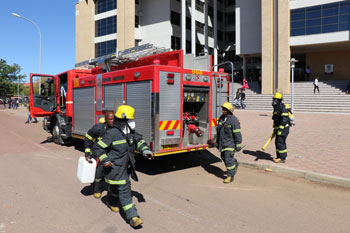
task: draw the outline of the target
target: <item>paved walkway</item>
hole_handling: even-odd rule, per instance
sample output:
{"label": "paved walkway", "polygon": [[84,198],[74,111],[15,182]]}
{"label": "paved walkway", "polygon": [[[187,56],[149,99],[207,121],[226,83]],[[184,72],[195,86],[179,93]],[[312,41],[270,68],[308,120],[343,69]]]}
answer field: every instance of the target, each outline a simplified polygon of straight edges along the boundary
{"label": "paved walkway", "polygon": [[276,171],[298,176],[303,176],[312,180],[317,180],[341,185],[350,186],[350,114],[344,114],[295,113],[296,125],[291,128],[287,141],[288,155],[286,164],[274,164],[271,158],[275,157],[275,145],[273,140],[264,152],[261,148],[272,133],[272,113],[268,112],[246,111],[242,110],[233,112],[240,119],[242,131],[243,141],[242,145],[246,145],[242,151],[236,154],[237,160],[242,164],[264,169],[271,168],[272,172]]}
{"label": "paved walkway", "polygon": [[[275,150],[274,139],[264,153],[261,149],[272,132],[272,116],[271,112],[262,112],[241,110],[233,112],[240,119],[243,139],[242,145],[245,146],[241,152],[236,153],[236,157],[240,164],[257,168],[264,169],[268,168],[275,172],[302,177],[313,180],[331,183],[350,187],[350,114],[331,114],[295,113],[296,125],[291,128],[287,141],[288,155],[286,164],[276,164],[272,162],[272,158],[275,157]],[[17,110],[4,109],[0,105],[0,111],[6,111],[11,114],[23,116],[23,123],[26,121],[28,113],[25,107],[21,107]],[[218,156],[219,154],[215,148],[209,150]]]}

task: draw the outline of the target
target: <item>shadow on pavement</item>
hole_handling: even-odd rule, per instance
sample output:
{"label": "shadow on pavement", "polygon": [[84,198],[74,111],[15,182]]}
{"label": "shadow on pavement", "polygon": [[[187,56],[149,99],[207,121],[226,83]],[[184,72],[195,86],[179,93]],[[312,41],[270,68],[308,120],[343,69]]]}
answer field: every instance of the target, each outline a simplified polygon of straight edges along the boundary
{"label": "shadow on pavement", "polygon": [[259,150],[257,151],[243,150],[243,154],[246,154],[251,155],[255,157],[255,161],[262,160],[268,160],[272,161],[272,159],[273,159],[271,155],[262,151]]}
{"label": "shadow on pavement", "polygon": [[[91,184],[86,186],[79,192],[85,196],[89,196],[93,195],[94,191],[93,193],[93,184]],[[102,192],[106,191],[106,193],[108,189],[108,185],[103,181],[101,187],[102,185]]]}
{"label": "shadow on pavement", "polygon": [[154,160],[150,161],[146,159],[142,158],[138,159],[136,165],[136,170],[145,174],[150,175],[154,175],[182,170],[199,166],[203,167],[206,171],[215,175],[221,177],[220,172],[221,169],[215,167],[210,164],[222,161],[211,153],[209,151],[203,150],[204,151],[191,152],[178,154],[174,154],[160,157],[156,157]]}

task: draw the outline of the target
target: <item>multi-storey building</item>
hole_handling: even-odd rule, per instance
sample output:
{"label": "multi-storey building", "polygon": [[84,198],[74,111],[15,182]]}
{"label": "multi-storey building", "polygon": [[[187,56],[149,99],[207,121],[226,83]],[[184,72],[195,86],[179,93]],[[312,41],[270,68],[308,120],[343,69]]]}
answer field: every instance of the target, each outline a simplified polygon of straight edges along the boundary
{"label": "multi-storey building", "polygon": [[182,49],[187,53],[192,53],[198,55],[205,53],[213,54],[213,60],[216,64],[221,61],[228,60],[233,60],[235,53],[235,0],[229,0],[114,0],[80,0],[76,5],[76,62],[78,63],[82,61],[112,53],[132,47],[148,43],[153,44],[158,47],[172,48],[173,50]]}
{"label": "multi-storey building", "polygon": [[[270,94],[277,90],[281,90],[285,93],[290,93],[290,59],[294,58],[298,60],[295,67],[295,81],[313,80],[318,75],[321,80],[350,79],[350,0],[292,0],[288,1],[276,0],[236,0],[236,53],[243,57],[243,68],[246,75],[262,74],[262,93]],[[310,69],[310,76],[305,73],[306,69]]]}

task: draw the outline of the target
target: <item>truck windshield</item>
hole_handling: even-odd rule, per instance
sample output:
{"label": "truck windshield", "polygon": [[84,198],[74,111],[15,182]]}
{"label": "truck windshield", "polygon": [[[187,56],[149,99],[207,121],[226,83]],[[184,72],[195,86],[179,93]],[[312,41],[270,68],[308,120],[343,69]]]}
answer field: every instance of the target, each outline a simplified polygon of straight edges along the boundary
{"label": "truck windshield", "polygon": [[33,76],[33,94],[35,95],[48,96],[46,97],[54,96],[54,81],[52,77],[42,76]]}

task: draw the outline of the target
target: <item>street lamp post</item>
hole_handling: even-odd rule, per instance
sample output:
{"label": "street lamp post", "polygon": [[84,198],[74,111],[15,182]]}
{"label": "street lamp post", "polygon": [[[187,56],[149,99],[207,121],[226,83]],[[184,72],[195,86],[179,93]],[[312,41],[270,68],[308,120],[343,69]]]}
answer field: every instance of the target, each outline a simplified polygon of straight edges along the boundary
{"label": "street lamp post", "polygon": [[295,63],[299,61],[294,58],[293,58],[289,61],[291,64],[291,72],[292,82],[291,101],[291,105],[292,105],[291,107],[293,113],[294,111],[294,73]]}
{"label": "street lamp post", "polygon": [[[11,13],[12,15],[16,17],[21,18],[28,21],[34,25],[38,31],[39,32],[40,40],[40,46],[39,63],[39,73],[41,73],[41,59],[42,49],[41,42],[42,38],[40,29],[39,28],[36,23],[35,23],[29,19],[26,18],[20,15],[15,13]],[[18,88],[17,88],[18,90],[18,99],[19,97],[19,79],[18,82],[18,86],[17,84]],[[41,86],[40,88],[40,83],[39,84],[39,92],[40,94],[40,90]],[[39,78],[39,83],[40,81],[40,80]]]}
{"label": "street lamp post", "polygon": [[41,56],[42,52],[41,39],[42,38],[40,29],[39,28],[37,25],[37,24],[30,20],[22,16],[15,13],[12,13],[13,16],[21,18],[28,21],[34,25],[38,31],[39,32],[40,40],[40,52],[39,56],[40,54],[39,59],[39,73],[41,73]]}

